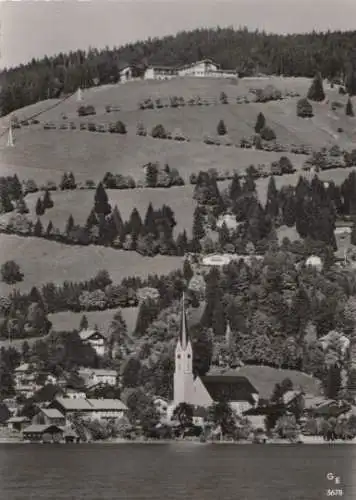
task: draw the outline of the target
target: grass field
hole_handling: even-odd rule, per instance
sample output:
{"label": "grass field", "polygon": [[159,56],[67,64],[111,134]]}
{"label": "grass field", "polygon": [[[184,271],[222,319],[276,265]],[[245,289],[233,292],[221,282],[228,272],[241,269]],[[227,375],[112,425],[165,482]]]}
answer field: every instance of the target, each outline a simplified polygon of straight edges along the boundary
{"label": "grass field", "polygon": [[301,388],[307,393],[315,395],[320,395],[320,382],[310,375],[293,370],[280,369],[264,366],[247,365],[238,369],[237,373],[242,376],[246,376],[259,392],[260,398],[270,398],[276,383],[281,383],[283,379],[288,378],[292,381],[295,391]]}
{"label": "grass field", "polygon": [[[53,329],[57,331],[68,331],[79,328],[80,321],[84,313],[88,320],[89,328],[97,326],[104,335],[108,335],[110,324],[117,310],[115,308],[103,311],[91,311],[83,313],[63,312],[48,315],[48,319],[52,322]],[[138,311],[138,307],[131,308],[124,308],[120,309],[123,318],[126,323],[128,334],[132,335],[136,325]]]}
{"label": "grass field", "polygon": [[[52,180],[58,183],[65,171],[72,171],[80,182],[91,179],[97,182],[101,180],[107,171],[117,174],[131,175],[136,180],[143,178],[142,166],[147,163],[159,161],[162,165],[167,162],[172,168],[177,168],[180,174],[187,180],[192,172],[214,168],[219,171],[236,170],[244,171],[250,164],[269,163],[280,158],[280,153],[246,150],[233,147],[209,146],[201,142],[182,143],[175,141],[154,139],[149,137],[139,137],[132,133],[126,136],[75,131],[45,131],[38,129],[22,129],[17,131],[16,147],[1,150],[0,175],[12,175],[16,172],[21,179],[31,178],[40,183]],[[305,156],[288,154],[296,168],[300,167],[305,160]]]}
{"label": "grass field", "polygon": [[[23,281],[17,284],[15,288],[24,291],[28,291],[34,286],[39,286],[52,281],[59,284],[66,280],[71,281],[82,281],[92,278],[99,270],[107,269],[114,283],[120,283],[124,277],[136,275],[144,277],[151,273],[166,274],[183,266],[181,257],[158,256],[151,258],[141,256],[134,252],[128,252],[93,246],[84,247],[70,246],[37,238],[28,238],[0,234],[1,264],[7,260],[15,260],[19,265],[24,275]],[[14,286],[6,284],[0,281],[0,295],[7,295],[13,290]]]}
{"label": "grass field", "polygon": [[[175,229],[176,234],[185,228],[189,234],[191,233],[195,203],[193,199],[193,185],[188,186],[176,187],[167,189],[163,188],[127,190],[107,190],[109,201],[113,207],[117,205],[124,220],[128,220],[134,206],[138,209],[143,220],[149,204],[152,200],[154,209],[161,208],[163,204],[170,205],[176,216],[177,225]],[[94,191],[90,190],[74,191],[54,192],[50,194],[55,205],[52,209],[48,209],[42,217],[40,218],[45,228],[50,220],[51,220],[55,227],[63,231],[70,214],[74,217],[75,223],[84,224],[94,204]],[[36,221],[35,208],[38,194],[34,193],[26,197],[26,202],[33,220]],[[10,214],[2,216],[2,219],[9,218]]]}
{"label": "grass field", "polygon": [[[143,81],[100,87],[84,91],[82,104],[94,104],[98,115],[79,120],[76,111],[79,104],[74,96],[59,106],[41,115],[41,122],[52,121],[58,124],[63,121],[62,114],[66,115],[69,121],[93,121],[97,123],[104,123],[121,119],[128,127],[128,136],[72,131],[44,131],[41,124],[14,131],[16,146],[12,148],[5,148],[6,135],[1,138],[1,148],[0,175],[17,173],[20,178],[32,178],[42,183],[49,179],[58,181],[64,171],[72,170],[81,182],[90,178],[98,182],[107,171],[132,175],[136,180],[142,176],[141,166],[149,161],[167,162],[178,169],[185,178],[192,172],[213,167],[220,170],[244,169],[251,164],[268,163],[279,158],[282,154],[238,149],[230,147],[210,147],[201,142],[204,134],[215,134],[218,121],[223,118],[233,143],[252,134],[258,112],[263,111],[269,125],[276,131],[278,141],[284,144],[310,144],[316,149],[328,144],[338,143],[342,147],[351,148],[355,137],[356,119],[346,117],[343,108],[335,112],[330,110],[330,103],[313,103],[315,114],[313,118],[307,120],[296,117],[296,98],[262,104],[235,104],[236,96],[248,94],[249,87],[263,87],[270,83],[283,90],[295,91],[302,95],[306,95],[310,82],[307,78],[265,78],[240,80],[237,85],[224,80],[189,78],[158,82]],[[137,104],[140,99],[151,96],[164,98],[173,95],[181,95],[188,98],[198,94],[202,97],[218,98],[221,91],[225,91],[232,103],[227,105],[185,107],[181,109],[138,110]],[[135,136],[137,121],[142,121],[148,129],[160,122],[171,132],[178,128],[194,141],[188,144]],[[26,118],[56,102],[51,100],[32,105],[16,112],[20,119]],[[325,89],[330,102],[336,100],[344,104],[347,99],[325,85]],[[107,114],[105,109],[106,104],[119,105],[123,111]],[[297,169],[306,157],[289,155]],[[3,127],[10,121],[6,117],[1,120]],[[339,127],[344,129],[343,133],[336,132]]]}

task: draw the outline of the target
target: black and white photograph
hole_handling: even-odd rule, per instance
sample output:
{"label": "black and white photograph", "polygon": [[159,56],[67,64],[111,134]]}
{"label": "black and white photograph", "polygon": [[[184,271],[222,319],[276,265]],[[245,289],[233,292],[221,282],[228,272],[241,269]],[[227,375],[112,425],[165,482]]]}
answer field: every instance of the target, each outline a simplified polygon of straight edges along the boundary
{"label": "black and white photograph", "polygon": [[293,500],[356,499],[356,0],[48,0],[0,0],[0,500]]}

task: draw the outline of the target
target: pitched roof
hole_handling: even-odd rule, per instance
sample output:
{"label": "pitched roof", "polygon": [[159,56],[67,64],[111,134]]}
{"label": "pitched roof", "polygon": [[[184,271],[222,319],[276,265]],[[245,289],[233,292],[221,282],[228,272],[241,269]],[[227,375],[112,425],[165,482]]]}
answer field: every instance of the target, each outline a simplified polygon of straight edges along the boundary
{"label": "pitched roof", "polygon": [[55,402],[56,401],[60,404],[62,408],[68,411],[88,411],[92,410],[92,407],[86,398],[65,398],[59,397],[61,398],[56,398]]}
{"label": "pitched roof", "polygon": [[15,373],[21,372],[25,372],[29,371],[30,367],[30,364],[28,363],[24,363],[22,364],[15,369]]}
{"label": "pitched roof", "polygon": [[23,433],[36,433],[41,434],[47,431],[56,429],[55,430],[58,432],[64,432],[63,428],[59,427],[61,426],[53,425],[54,424],[46,425],[34,424],[29,426],[24,429]]}
{"label": "pitched roof", "polygon": [[31,421],[26,417],[22,416],[16,416],[9,418],[7,421],[7,423],[18,423],[27,422]]}
{"label": "pitched roof", "polygon": [[57,398],[57,402],[67,411],[104,411],[127,410],[126,406],[121,400],[117,399],[91,399],[77,398],[73,399],[69,398]]}
{"label": "pitched roof", "polygon": [[92,410],[99,410],[103,411],[108,410],[108,411],[117,410],[125,410],[129,409],[127,407],[121,400],[117,399],[91,399],[87,400],[92,407]]}
{"label": "pitched roof", "polygon": [[222,374],[218,375],[208,375],[201,377],[202,382],[213,400],[216,401],[222,398],[225,398],[229,401],[249,401],[254,402],[252,394],[258,394],[257,390],[246,377],[230,374]]}
{"label": "pitched roof", "polygon": [[81,338],[83,341],[88,340],[93,336],[96,335],[98,335],[104,338],[104,337],[101,333],[94,329],[86,329],[79,332],[80,339]]}
{"label": "pitched roof", "polygon": [[50,408],[42,408],[41,410],[43,414],[47,416],[49,418],[55,419],[60,418],[64,418],[64,416],[59,410]]}

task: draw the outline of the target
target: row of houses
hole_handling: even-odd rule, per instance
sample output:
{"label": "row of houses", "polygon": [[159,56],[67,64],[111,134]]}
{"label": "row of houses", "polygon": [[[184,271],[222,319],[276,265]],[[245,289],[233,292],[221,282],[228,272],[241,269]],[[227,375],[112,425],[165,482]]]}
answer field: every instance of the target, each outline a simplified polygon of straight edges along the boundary
{"label": "row of houses", "polygon": [[78,436],[72,421],[77,417],[87,421],[108,421],[117,420],[125,416],[128,410],[127,406],[120,399],[97,399],[58,397],[51,402],[41,405],[37,405],[37,411],[35,415],[31,420],[23,416],[12,416],[6,421],[6,425],[9,430],[20,432],[24,440],[35,441],[41,441],[45,440],[56,441],[78,441]]}
{"label": "row of houses", "polygon": [[[143,74],[143,80],[166,80],[179,77],[199,77],[204,78],[208,77],[217,78],[237,78],[237,72],[234,70],[229,70],[223,69],[211,59],[202,59],[204,60],[181,66],[151,65],[146,68]],[[134,66],[126,65],[120,69],[120,82],[126,82],[136,79],[137,71]]]}

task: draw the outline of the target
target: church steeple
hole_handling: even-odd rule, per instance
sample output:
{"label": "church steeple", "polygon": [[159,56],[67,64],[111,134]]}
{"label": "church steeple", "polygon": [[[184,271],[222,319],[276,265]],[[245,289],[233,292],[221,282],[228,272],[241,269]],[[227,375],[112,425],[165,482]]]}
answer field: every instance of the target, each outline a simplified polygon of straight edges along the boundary
{"label": "church steeple", "polygon": [[189,336],[186,311],[185,308],[185,297],[183,293],[181,312],[181,322],[179,336],[175,351],[175,362],[174,385],[174,401],[176,405],[182,402],[189,403],[192,397],[194,379],[193,374],[193,354],[192,345]]}
{"label": "church steeple", "polygon": [[190,339],[189,338],[189,333],[187,323],[187,319],[185,307],[185,295],[183,291],[182,303],[181,316],[181,323],[179,339],[183,350],[185,350],[187,346]]}

